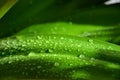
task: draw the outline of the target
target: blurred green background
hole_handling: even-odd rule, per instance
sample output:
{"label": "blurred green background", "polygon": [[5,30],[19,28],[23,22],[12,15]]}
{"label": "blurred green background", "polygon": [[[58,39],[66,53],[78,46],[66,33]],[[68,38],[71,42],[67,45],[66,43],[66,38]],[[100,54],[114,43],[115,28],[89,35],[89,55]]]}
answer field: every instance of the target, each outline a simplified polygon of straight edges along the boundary
{"label": "blurred green background", "polygon": [[[8,11],[6,15],[4,15],[0,21],[0,36],[1,38],[6,37],[12,35],[21,30],[31,25],[36,24],[41,24],[49,22],[58,22],[56,21],[68,22],[78,24],[98,25],[103,26],[109,27],[110,26],[119,26],[120,24],[120,4],[106,5],[103,3],[108,0],[18,0],[18,2]],[[4,0],[1,0],[1,3],[4,2]]]}

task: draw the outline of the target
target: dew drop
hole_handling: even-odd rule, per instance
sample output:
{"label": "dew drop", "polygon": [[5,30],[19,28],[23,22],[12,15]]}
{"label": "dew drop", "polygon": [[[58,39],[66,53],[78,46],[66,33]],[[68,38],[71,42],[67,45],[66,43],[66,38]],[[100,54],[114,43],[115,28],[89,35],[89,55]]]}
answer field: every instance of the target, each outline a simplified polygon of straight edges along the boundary
{"label": "dew drop", "polygon": [[112,50],[112,47],[110,46],[109,45],[108,50]]}
{"label": "dew drop", "polygon": [[70,20],[69,24],[72,25],[73,24]]}
{"label": "dew drop", "polygon": [[91,58],[92,61],[96,60],[94,59],[96,58]]}
{"label": "dew drop", "polygon": [[78,58],[84,58],[86,57],[82,54],[78,56],[80,57]]}
{"label": "dew drop", "polygon": [[54,62],[56,63],[54,64],[56,67],[60,65],[58,62]]}
{"label": "dew drop", "polygon": [[72,70],[73,73],[77,71],[73,70]]}
{"label": "dew drop", "polygon": [[10,64],[13,62],[11,61],[7,62]]}
{"label": "dew drop", "polygon": [[67,61],[68,60],[71,58],[67,57]]}
{"label": "dew drop", "polygon": [[62,40],[65,38],[63,37],[59,38]]}
{"label": "dew drop", "polygon": [[33,1],[32,0],[28,3],[33,4]]}
{"label": "dew drop", "polygon": [[46,52],[44,50],[40,50],[41,54],[42,53]]}
{"label": "dew drop", "polygon": [[5,55],[5,52],[2,52],[2,55]]}
{"label": "dew drop", "polygon": [[25,67],[25,71],[26,70],[29,68]]}
{"label": "dew drop", "polygon": [[25,47],[27,45],[23,44],[22,43],[22,47]]}
{"label": "dew drop", "polygon": [[48,52],[51,53],[54,51],[52,49],[48,49]]}
{"label": "dew drop", "polygon": [[47,71],[43,69],[42,72],[46,72]]}
{"label": "dew drop", "polygon": [[22,72],[23,75],[25,75],[25,72]]}
{"label": "dew drop", "polygon": [[73,64],[68,64],[71,66],[73,66]]}
{"label": "dew drop", "polygon": [[40,67],[42,66],[37,66],[38,69],[42,68]]}
{"label": "dew drop", "polygon": [[93,43],[93,40],[91,39],[89,39],[88,42]]}
{"label": "dew drop", "polygon": [[85,65],[88,65],[90,63],[86,62],[85,61]]}
{"label": "dew drop", "polygon": [[37,39],[41,39],[41,37],[39,36],[37,36]]}
{"label": "dew drop", "polygon": [[29,69],[32,71],[35,69],[33,68]]}

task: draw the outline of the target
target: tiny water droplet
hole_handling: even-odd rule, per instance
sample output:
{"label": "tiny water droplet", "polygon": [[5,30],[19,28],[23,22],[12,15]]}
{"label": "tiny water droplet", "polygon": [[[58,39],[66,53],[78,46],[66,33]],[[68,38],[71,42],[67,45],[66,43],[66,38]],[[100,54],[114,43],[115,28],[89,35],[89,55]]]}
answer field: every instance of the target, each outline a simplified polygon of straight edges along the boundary
{"label": "tiny water droplet", "polygon": [[89,39],[88,42],[93,43],[93,40],[91,39]]}
{"label": "tiny water droplet", "polygon": [[82,46],[78,44],[77,46],[80,47]]}
{"label": "tiny water droplet", "polygon": [[52,49],[48,49],[48,52],[51,53],[54,51]]}
{"label": "tiny water droplet", "polygon": [[7,62],[10,64],[13,62],[11,61]]}
{"label": "tiny water droplet", "polygon": [[29,69],[32,71],[35,69],[33,68]]}
{"label": "tiny water droplet", "polygon": [[39,36],[37,36],[37,39],[41,39],[41,37]]}
{"label": "tiny water droplet", "polygon": [[5,55],[5,52],[2,52],[2,55]]}
{"label": "tiny water droplet", "polygon": [[30,3],[31,4],[33,4],[33,1],[31,0]]}
{"label": "tiny water droplet", "polygon": [[67,57],[68,60],[71,58]]}
{"label": "tiny water droplet", "polygon": [[84,58],[86,57],[82,54],[78,56],[80,57],[78,58]]}
{"label": "tiny water droplet", "polygon": [[46,52],[44,50],[40,50],[41,54],[42,53]]}
{"label": "tiny water droplet", "polygon": [[30,56],[34,56],[37,55],[33,52],[31,52],[27,55]]}
{"label": "tiny water droplet", "polygon": [[71,66],[73,66],[73,64],[68,64]]}
{"label": "tiny water droplet", "polygon": [[86,62],[85,61],[85,65],[88,65],[90,63]]}
{"label": "tiny water droplet", "polygon": [[58,66],[61,65],[57,62],[56,61],[54,65],[56,66]]}
{"label": "tiny water droplet", "polygon": [[23,75],[25,75],[25,72],[22,72]]}
{"label": "tiny water droplet", "polygon": [[26,70],[29,68],[25,67],[25,71]]}
{"label": "tiny water droplet", "polygon": [[62,40],[65,38],[63,37],[59,38]]}
{"label": "tiny water droplet", "polygon": [[112,47],[110,46],[109,45],[108,50],[112,50]]}
{"label": "tiny water droplet", "polygon": [[43,69],[42,72],[46,72],[47,71]]}
{"label": "tiny water droplet", "polygon": [[25,47],[27,45],[23,44],[22,43],[22,47]]}
{"label": "tiny water droplet", "polygon": [[69,24],[72,25],[73,24],[70,20]]}
{"label": "tiny water droplet", "polygon": [[96,58],[91,58],[92,61],[96,60],[94,59]]}
{"label": "tiny water droplet", "polygon": [[73,71],[73,73],[77,71],[73,70],[72,73]]}
{"label": "tiny water droplet", "polygon": [[42,66],[37,66],[38,69],[42,68],[40,67]]}

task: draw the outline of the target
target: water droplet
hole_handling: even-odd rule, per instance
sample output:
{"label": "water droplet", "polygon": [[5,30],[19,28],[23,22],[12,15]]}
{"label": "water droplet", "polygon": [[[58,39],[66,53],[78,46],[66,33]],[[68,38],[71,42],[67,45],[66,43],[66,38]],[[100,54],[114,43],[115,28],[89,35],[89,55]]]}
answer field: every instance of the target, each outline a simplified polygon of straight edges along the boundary
{"label": "water droplet", "polygon": [[73,70],[72,70],[73,73],[77,71]]}
{"label": "water droplet", "polygon": [[108,50],[112,50],[112,47],[110,46],[109,45]]}
{"label": "water droplet", "polygon": [[42,66],[37,66],[38,69],[42,68],[40,67]]}
{"label": "water droplet", "polygon": [[54,51],[52,49],[48,49],[48,52],[51,53]]}
{"label": "water droplet", "polygon": [[80,57],[78,58],[84,58],[86,57],[82,54],[78,56]]}
{"label": "water droplet", "polygon": [[68,60],[71,58],[67,57]]}
{"label": "water droplet", "polygon": [[77,46],[80,47],[82,46],[78,44]]}
{"label": "water droplet", "polygon": [[72,25],[73,24],[70,20],[69,24]]}
{"label": "water droplet", "polygon": [[42,53],[46,52],[44,50],[40,50],[41,54]]}
{"label": "water droplet", "polygon": [[41,39],[41,37],[39,36],[37,36],[37,39]]}
{"label": "water droplet", "polygon": [[96,60],[94,59],[96,58],[91,58],[92,61]]}
{"label": "water droplet", "polygon": [[22,72],[23,75],[25,75],[25,72]]}
{"label": "water droplet", "polygon": [[32,0],[28,3],[33,4],[33,1]]}
{"label": "water droplet", "polygon": [[10,64],[13,62],[11,61],[7,62]]}
{"label": "water droplet", "polygon": [[33,68],[29,69],[32,71],[35,69]]}
{"label": "water droplet", "polygon": [[25,67],[25,71],[26,70],[29,68]]}
{"label": "water droplet", "polygon": [[43,69],[42,72],[46,72],[47,71]]}
{"label": "water droplet", "polygon": [[2,55],[5,55],[5,52],[2,52]]}
{"label": "water droplet", "polygon": [[89,39],[88,42],[93,43],[93,40],[91,39]]}
{"label": "water droplet", "polygon": [[62,40],[65,38],[63,37],[59,38]]}
{"label": "water droplet", "polygon": [[27,55],[30,56],[34,56],[37,55],[33,52],[31,52]]}
{"label": "water droplet", "polygon": [[22,47],[25,47],[27,45],[23,44],[22,43]]}
{"label": "water droplet", "polygon": [[68,65],[73,66],[72,62],[71,64]]}
{"label": "water droplet", "polygon": [[56,66],[58,66],[61,65],[57,62],[56,61],[54,65]]}
{"label": "water droplet", "polygon": [[85,61],[85,65],[88,65],[90,63],[86,62]]}

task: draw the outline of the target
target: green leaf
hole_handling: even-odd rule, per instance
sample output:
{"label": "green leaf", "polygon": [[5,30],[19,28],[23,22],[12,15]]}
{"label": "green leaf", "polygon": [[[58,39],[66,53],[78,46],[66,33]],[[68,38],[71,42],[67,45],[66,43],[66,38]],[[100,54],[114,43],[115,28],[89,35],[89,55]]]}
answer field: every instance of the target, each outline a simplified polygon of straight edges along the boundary
{"label": "green leaf", "polygon": [[1,7],[0,5],[0,19],[5,15],[10,8],[14,6],[17,1],[18,0],[1,0],[0,3]]}

